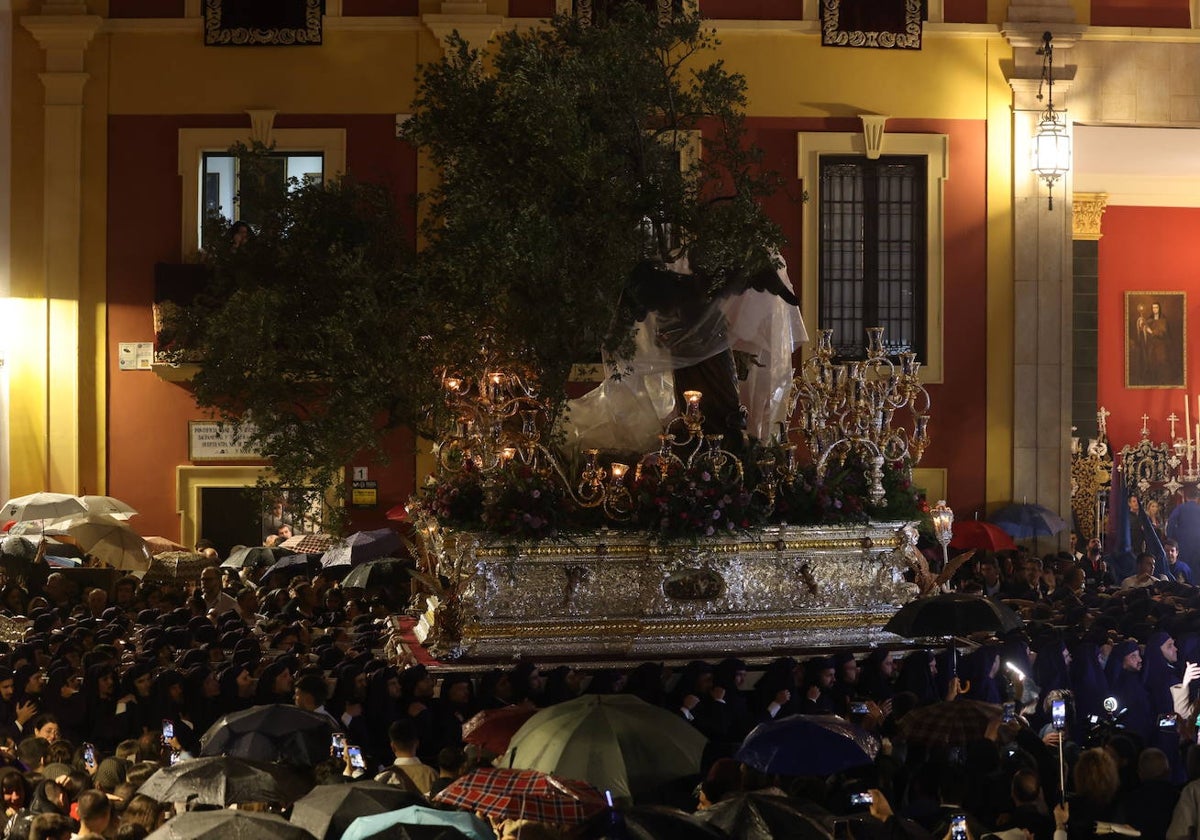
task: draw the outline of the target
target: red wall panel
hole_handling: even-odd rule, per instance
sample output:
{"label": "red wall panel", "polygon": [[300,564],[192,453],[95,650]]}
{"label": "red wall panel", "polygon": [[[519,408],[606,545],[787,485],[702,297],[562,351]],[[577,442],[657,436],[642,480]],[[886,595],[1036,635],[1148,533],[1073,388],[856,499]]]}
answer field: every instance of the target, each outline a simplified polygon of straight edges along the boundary
{"label": "red wall panel", "polygon": [[419,14],[419,0],[343,0],[342,16],[415,16]]}
{"label": "red wall panel", "polygon": [[1091,4],[1091,25],[1098,26],[1191,28],[1189,0],[1094,0]]}
{"label": "red wall panel", "polygon": [[[1200,244],[1194,236],[1200,221],[1200,208],[1168,208],[1109,206],[1104,214],[1099,249],[1099,271],[1097,313],[1098,349],[1097,402],[1112,412],[1107,421],[1110,440],[1116,450],[1139,441],[1143,413],[1149,416],[1150,437],[1156,442],[1165,441],[1170,433],[1167,418],[1172,412],[1183,419],[1185,394],[1191,394],[1191,423],[1199,422],[1195,396],[1200,390],[1200,344],[1192,338],[1200,327]],[[1126,389],[1125,380],[1124,292],[1129,291],[1187,291],[1188,338],[1185,342],[1188,389]],[[1182,422],[1176,429],[1182,435]]]}

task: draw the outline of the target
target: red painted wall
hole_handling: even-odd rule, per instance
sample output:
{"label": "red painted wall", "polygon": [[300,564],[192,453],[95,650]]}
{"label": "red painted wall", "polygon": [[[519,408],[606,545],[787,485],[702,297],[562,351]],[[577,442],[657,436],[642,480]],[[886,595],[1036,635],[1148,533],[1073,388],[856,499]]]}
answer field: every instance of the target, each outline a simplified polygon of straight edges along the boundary
{"label": "red painted wall", "polygon": [[1144,27],[1186,28],[1191,27],[1189,4],[1188,0],[1094,0],[1091,4],[1091,24],[1095,26],[1121,26]]}
{"label": "red painted wall", "polygon": [[[932,401],[931,444],[919,466],[947,468],[949,504],[964,517],[976,510],[984,514],[986,459],[986,369],[988,326],[986,315],[987,264],[986,211],[986,129],[983,121],[892,120],[888,121],[887,133],[940,133],[949,135],[950,177],[945,181],[944,268],[944,384],[928,387]],[[822,119],[751,118],[747,122],[752,140],[766,151],[766,165],[783,177],[783,187],[768,204],[772,217],[782,225],[790,243],[784,252],[794,284],[800,279],[804,184],[797,180],[796,131],[862,132],[860,120]]]}
{"label": "red painted wall", "polygon": [[419,0],[343,0],[342,16],[415,16],[419,14]]}
{"label": "red painted wall", "polygon": [[[181,183],[177,173],[177,140],[179,128],[246,126],[245,115],[229,116],[114,116],[109,118],[108,219],[108,346],[109,350],[108,439],[108,490],[141,511],[136,523],[139,533],[179,537],[179,520],[175,492],[175,467],[187,464],[187,420],[204,418],[185,385],[165,382],[153,373],[120,371],[117,366],[118,342],[152,340],[153,271],[155,262],[179,262],[181,244]],[[312,127],[344,127],[347,132],[347,168],[349,176],[386,183],[396,192],[411,232],[413,211],[409,200],[416,188],[416,157],[414,149],[394,138],[394,114],[341,116],[278,116],[277,128]],[[410,495],[415,454],[411,436],[405,431],[388,443],[394,458],[387,467],[372,466],[370,477],[379,483],[380,506],[375,510],[354,512],[355,527],[380,527],[387,509]]]}
{"label": "red painted wall", "polygon": [[[1168,414],[1184,415],[1184,394],[1191,394],[1191,421],[1197,423],[1196,393],[1200,392],[1200,345],[1194,338],[1200,325],[1200,244],[1194,236],[1200,221],[1200,208],[1166,208],[1111,206],[1105,211],[1099,245],[1098,318],[1098,403],[1113,413],[1107,418],[1109,437],[1116,450],[1139,441],[1143,414],[1149,415],[1150,437],[1155,441],[1165,441],[1169,435]],[[1189,341],[1185,341],[1188,389],[1125,389],[1124,384],[1124,292],[1135,291],[1187,291]],[[1182,434],[1182,423],[1176,430]]]}

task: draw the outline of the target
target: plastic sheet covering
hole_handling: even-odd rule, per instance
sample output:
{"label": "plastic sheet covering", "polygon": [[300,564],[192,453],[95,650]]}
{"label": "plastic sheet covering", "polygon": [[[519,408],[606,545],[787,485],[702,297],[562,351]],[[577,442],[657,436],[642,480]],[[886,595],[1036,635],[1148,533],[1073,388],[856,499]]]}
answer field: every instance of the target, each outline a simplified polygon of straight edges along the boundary
{"label": "plastic sheet covering", "polygon": [[[808,338],[799,310],[773,294],[750,289],[739,295],[721,298],[693,312],[685,325],[678,318],[652,313],[638,325],[633,360],[617,360],[604,356],[606,380],[587,394],[570,402],[562,424],[568,448],[656,450],[660,432],[676,411],[673,371],[702,361],[730,349],[756,355],[747,380],[738,383],[740,398],[749,411],[748,433],[763,440],[769,438],[786,415],[786,402],[793,376],[792,355]],[[788,289],[793,288],[782,260],[777,276]],[[691,273],[685,257],[670,267],[674,272]]]}

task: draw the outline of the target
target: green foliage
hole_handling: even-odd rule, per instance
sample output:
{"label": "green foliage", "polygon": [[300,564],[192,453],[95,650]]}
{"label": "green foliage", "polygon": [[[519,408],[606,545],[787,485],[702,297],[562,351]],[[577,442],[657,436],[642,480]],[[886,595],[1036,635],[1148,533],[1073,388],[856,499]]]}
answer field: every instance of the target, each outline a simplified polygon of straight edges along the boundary
{"label": "green foliage", "polygon": [[[544,393],[558,402],[572,363],[593,358],[598,347],[627,350],[635,313],[620,299],[635,267],[645,259],[661,267],[688,252],[698,296],[720,294],[769,264],[783,237],[758,204],[774,183],[758,169],[758,152],[744,138],[745,81],[716,62],[702,63],[715,41],[696,18],[683,17],[661,26],[636,4],[628,4],[603,25],[585,26],[570,18],[556,19],[551,27],[503,33],[487,59],[458,39],[443,59],[426,67],[405,137],[427,152],[441,179],[428,196],[421,269],[435,279],[445,319],[435,341],[449,367],[469,356],[467,344],[486,331],[500,356],[525,361],[540,372]],[[684,169],[679,162],[690,130],[704,130],[702,160]]]}
{"label": "green foliage", "polygon": [[314,488],[316,493],[331,495],[336,528],[342,469],[361,451],[375,451],[388,430],[417,422],[437,385],[428,362],[422,362],[427,308],[417,304],[429,298],[411,269],[412,258],[392,196],[385,187],[346,180],[324,184],[284,182],[271,176],[269,149],[237,147],[242,190],[253,188],[260,214],[256,231],[240,246],[227,233],[229,220],[212,219],[204,258],[211,271],[210,282],[194,305],[173,313],[161,337],[201,364],[192,382],[197,402],[230,420],[247,419],[255,426],[254,442],[274,466],[269,488]]}

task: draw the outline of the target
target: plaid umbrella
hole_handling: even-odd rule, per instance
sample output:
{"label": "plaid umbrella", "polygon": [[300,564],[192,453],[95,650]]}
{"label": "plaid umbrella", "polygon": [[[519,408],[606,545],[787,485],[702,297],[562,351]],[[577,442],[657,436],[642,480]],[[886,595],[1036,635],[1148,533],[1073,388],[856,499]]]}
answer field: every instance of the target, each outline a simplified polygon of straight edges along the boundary
{"label": "plaid umbrella", "polygon": [[952,538],[949,545],[953,548],[963,550],[972,548],[991,551],[1011,550],[1017,547],[1008,533],[995,524],[976,520],[954,521],[952,528]]}
{"label": "plaid umbrella", "polygon": [[513,705],[497,709],[488,709],[479,712],[464,723],[462,729],[462,738],[464,742],[477,745],[498,756],[506,751],[513,736],[529,718],[537,712],[537,708],[527,705]]}
{"label": "plaid umbrella", "polygon": [[500,818],[523,819],[562,825],[574,825],[583,823],[604,809],[606,803],[599,791],[587,783],[564,779],[536,771],[504,768],[481,768],[456,780],[433,797],[434,801]]}
{"label": "plaid umbrella", "polygon": [[933,745],[960,746],[972,741],[985,738],[991,724],[1002,718],[1002,708],[996,705],[960,698],[952,701],[943,701],[915,708],[902,717],[899,724],[899,736],[910,743]]}
{"label": "plaid umbrella", "polygon": [[199,581],[203,569],[214,564],[210,558],[198,553],[183,551],[169,551],[155,555],[152,559],[143,579],[147,582],[182,581]]}
{"label": "plaid umbrella", "polygon": [[289,549],[297,553],[309,554],[325,552],[335,541],[332,535],[321,533],[295,535],[280,543],[278,547]]}
{"label": "plaid umbrella", "polygon": [[187,552],[186,547],[170,539],[160,536],[143,537],[152,556],[174,551]]}

